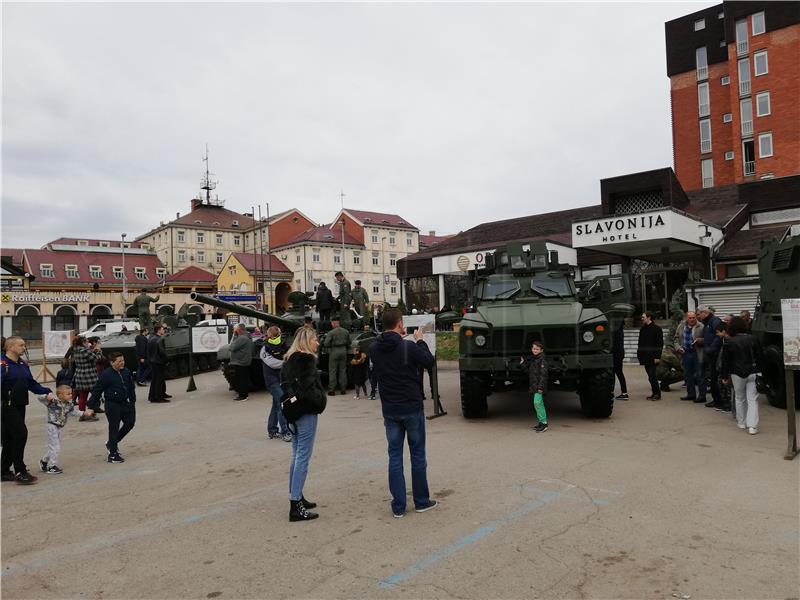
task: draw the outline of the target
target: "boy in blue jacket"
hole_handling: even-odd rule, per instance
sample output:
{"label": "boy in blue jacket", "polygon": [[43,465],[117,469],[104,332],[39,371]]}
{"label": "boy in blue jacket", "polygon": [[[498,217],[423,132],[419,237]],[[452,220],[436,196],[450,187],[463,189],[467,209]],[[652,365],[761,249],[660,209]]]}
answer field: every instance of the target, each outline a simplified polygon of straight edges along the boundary
{"label": "boy in blue jacket", "polygon": [[88,405],[92,409],[99,407],[101,395],[105,399],[106,409],[106,416],[109,426],[108,442],[105,444],[109,454],[107,459],[108,463],[122,463],[125,459],[118,453],[118,443],[134,428],[136,416],[135,405],[136,399],[134,382],[130,371],[125,366],[124,356],[119,352],[113,352],[108,356],[112,367],[103,371],[91,394]]}

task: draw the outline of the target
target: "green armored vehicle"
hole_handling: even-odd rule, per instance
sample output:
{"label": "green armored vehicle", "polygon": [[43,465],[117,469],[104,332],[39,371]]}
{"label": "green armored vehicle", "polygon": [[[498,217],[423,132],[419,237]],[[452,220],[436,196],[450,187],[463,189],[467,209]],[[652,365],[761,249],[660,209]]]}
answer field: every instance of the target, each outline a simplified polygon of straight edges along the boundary
{"label": "green armored vehicle", "polygon": [[485,418],[488,412],[487,397],[493,392],[507,387],[509,383],[527,384],[527,373],[520,368],[519,358],[528,354],[534,340],[543,342],[548,364],[550,389],[577,390],[583,413],[589,417],[607,418],[612,414],[614,383],[612,349],[613,332],[623,318],[632,314],[633,308],[629,303],[629,285],[624,275],[597,277],[578,289],[570,265],[558,264],[557,252],[548,252],[544,241],[526,243],[511,243],[486,256],[485,267],[476,269],[473,278],[473,307],[462,319],[459,334],[459,360],[462,414],[467,418]]}
{"label": "green armored vehicle", "polygon": [[[786,408],[786,384],[783,353],[783,336],[781,306],[781,299],[790,298],[800,298],[800,234],[781,241],[775,240],[763,243],[758,256],[760,287],[759,301],[756,307],[751,333],[760,341],[763,353],[762,377],[763,389],[771,406]],[[796,403],[800,407],[800,374],[793,370]]]}

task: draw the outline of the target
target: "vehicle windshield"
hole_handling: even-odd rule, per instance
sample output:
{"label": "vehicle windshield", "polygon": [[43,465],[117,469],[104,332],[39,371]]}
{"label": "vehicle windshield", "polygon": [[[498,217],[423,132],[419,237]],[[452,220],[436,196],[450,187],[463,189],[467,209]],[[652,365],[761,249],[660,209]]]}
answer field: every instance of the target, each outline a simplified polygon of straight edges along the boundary
{"label": "vehicle windshield", "polygon": [[521,289],[519,281],[515,278],[502,275],[491,275],[482,283],[480,299],[489,300],[509,298]]}
{"label": "vehicle windshield", "polygon": [[531,283],[531,288],[537,293],[545,297],[561,297],[572,296],[572,290],[567,279],[563,278],[557,278],[539,277],[533,279]]}

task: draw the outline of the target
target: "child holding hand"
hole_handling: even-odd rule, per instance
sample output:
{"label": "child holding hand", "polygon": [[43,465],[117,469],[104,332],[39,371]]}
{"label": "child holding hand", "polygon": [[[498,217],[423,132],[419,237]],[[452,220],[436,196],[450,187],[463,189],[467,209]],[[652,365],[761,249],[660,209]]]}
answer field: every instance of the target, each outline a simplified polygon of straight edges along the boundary
{"label": "child holding hand", "polygon": [[538,422],[534,429],[537,432],[545,432],[548,428],[547,416],[543,400],[543,396],[546,391],[548,376],[547,365],[544,350],[542,343],[538,341],[533,341],[531,349],[532,355],[528,357],[521,357],[520,360],[521,367],[529,372],[529,390],[533,395],[533,402]]}
{"label": "child holding hand", "polygon": [[72,397],[72,390],[70,385],[62,384],[56,387],[56,398],[49,400],[47,395],[38,396],[39,401],[47,406],[47,437],[48,441],[47,452],[40,462],[41,471],[50,474],[62,474],[62,470],[58,465],[65,425],[69,416],[82,416],[84,412],[77,409]]}

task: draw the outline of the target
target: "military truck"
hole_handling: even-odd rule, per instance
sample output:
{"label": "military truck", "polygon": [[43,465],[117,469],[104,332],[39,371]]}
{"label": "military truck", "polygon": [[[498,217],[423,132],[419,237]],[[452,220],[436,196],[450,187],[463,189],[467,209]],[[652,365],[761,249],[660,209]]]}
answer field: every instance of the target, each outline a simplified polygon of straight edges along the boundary
{"label": "military truck", "polygon": [[[304,318],[311,315],[308,296],[301,292],[293,292],[287,297],[291,305],[288,311],[279,317],[265,312],[223,301],[213,297],[195,293],[190,294],[191,299],[197,302],[211,305],[232,313],[251,317],[280,327],[290,345],[295,331],[304,325]],[[351,330],[351,343],[347,353],[352,356],[354,347],[358,346],[364,352],[376,336],[375,331],[363,329],[362,319],[353,319],[353,330]],[[261,389],[264,385],[259,355],[264,339],[255,339],[254,344],[255,355],[251,366],[250,381],[252,389]],[[229,383],[233,386],[233,371],[229,365],[230,355],[228,345],[220,348],[217,354],[218,361],[222,364],[223,372]],[[322,346],[326,332],[321,323],[317,322],[319,340],[321,345],[318,364],[324,375],[327,376],[327,354]],[[348,380],[350,376],[348,367]]]}
{"label": "military truck", "polygon": [[462,414],[467,418],[484,418],[488,412],[487,396],[516,384],[527,385],[527,373],[520,367],[520,357],[529,354],[532,342],[538,340],[544,344],[549,373],[549,389],[577,390],[583,413],[589,417],[607,418],[612,414],[614,381],[612,350],[613,331],[634,309],[629,303],[630,289],[626,275],[599,276],[578,289],[571,266],[558,263],[558,252],[548,251],[544,240],[526,243],[510,243],[485,256],[485,265],[474,270],[472,306],[462,320],[459,333],[459,360]]}
{"label": "military truck", "polygon": [[[752,326],[752,334],[759,340],[763,352],[762,379],[763,389],[771,406],[786,408],[786,383],[783,353],[783,336],[781,306],[781,299],[800,297],[800,234],[782,240],[773,240],[762,243],[758,256],[760,287],[759,297]],[[796,405],[800,408],[800,373],[793,371]]]}

